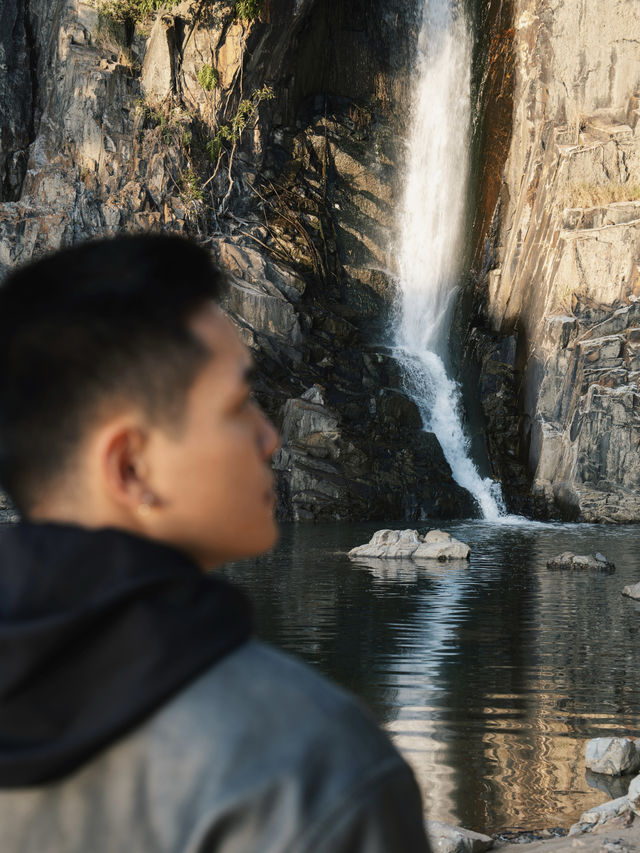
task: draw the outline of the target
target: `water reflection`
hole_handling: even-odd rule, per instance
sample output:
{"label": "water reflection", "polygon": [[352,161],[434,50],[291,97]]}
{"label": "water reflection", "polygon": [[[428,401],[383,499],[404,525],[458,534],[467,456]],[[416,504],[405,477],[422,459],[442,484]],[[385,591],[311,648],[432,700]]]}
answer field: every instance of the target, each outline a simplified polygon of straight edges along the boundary
{"label": "water reflection", "polygon": [[[301,655],[362,696],[417,771],[430,817],[489,831],[515,827],[532,828],[572,823],[583,810],[603,801],[605,795],[586,780],[583,760],[585,739],[599,735],[637,733],[640,716],[640,688],[634,673],[637,650],[638,603],[620,596],[623,585],[639,580],[634,572],[637,528],[548,525],[496,526],[478,522],[454,522],[445,529],[472,546],[471,563],[414,565],[407,561],[369,560],[350,563],[345,554],[350,547],[368,540],[374,528],[369,525],[296,526],[285,529],[281,545],[268,557],[228,567],[226,573],[251,589],[262,636]],[[599,550],[617,563],[617,574],[548,572],[545,560],[567,549],[582,553]]]}

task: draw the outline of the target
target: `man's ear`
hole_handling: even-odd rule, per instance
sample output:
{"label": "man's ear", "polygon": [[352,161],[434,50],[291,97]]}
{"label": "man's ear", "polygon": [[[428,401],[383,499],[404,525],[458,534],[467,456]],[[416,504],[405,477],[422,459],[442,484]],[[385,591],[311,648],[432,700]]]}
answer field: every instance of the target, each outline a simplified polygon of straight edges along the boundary
{"label": "man's ear", "polygon": [[147,453],[148,435],[143,425],[132,418],[122,418],[105,424],[99,445],[99,459],[100,471],[105,490],[110,499],[122,509],[132,512],[139,511],[141,506],[150,506],[154,499],[147,484],[149,475]]}

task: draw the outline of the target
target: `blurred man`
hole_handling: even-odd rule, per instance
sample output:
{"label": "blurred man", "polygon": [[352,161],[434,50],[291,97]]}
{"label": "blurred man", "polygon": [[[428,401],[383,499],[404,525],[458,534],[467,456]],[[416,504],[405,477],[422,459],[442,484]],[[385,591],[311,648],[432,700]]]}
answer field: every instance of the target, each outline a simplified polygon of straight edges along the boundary
{"label": "blurred man", "polygon": [[242,593],[209,571],[229,560],[262,553],[276,542],[274,481],[269,464],[279,436],[251,397],[251,357],[217,302],[223,279],[205,251],[177,237],[137,236],[83,245],[57,253],[11,274],[0,290],[0,480],[25,519],[0,535],[0,821],[3,853],[142,853],[285,853],[358,851],[404,853],[427,852],[419,793],[412,772],[357,702],[302,664],[252,639],[250,608]]}

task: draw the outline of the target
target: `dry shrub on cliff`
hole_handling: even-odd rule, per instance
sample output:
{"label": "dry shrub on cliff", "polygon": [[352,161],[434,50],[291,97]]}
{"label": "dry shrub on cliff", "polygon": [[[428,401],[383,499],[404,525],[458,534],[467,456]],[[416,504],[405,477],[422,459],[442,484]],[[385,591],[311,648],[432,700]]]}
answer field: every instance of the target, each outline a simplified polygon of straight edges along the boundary
{"label": "dry shrub on cliff", "polygon": [[566,189],[563,200],[563,208],[584,208],[601,207],[616,202],[640,200],[640,183],[631,183],[633,182],[599,184],[582,182],[569,185]]}
{"label": "dry shrub on cliff", "polygon": [[96,4],[99,14],[117,21],[127,21],[136,22],[141,21],[155,11],[162,8],[170,8],[178,4],[181,0],[97,0]]}

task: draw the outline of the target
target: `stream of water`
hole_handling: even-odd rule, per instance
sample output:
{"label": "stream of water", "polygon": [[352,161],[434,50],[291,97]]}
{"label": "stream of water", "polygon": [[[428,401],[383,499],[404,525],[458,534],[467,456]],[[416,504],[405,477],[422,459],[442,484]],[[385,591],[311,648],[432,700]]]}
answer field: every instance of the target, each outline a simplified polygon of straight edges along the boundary
{"label": "stream of water", "polygon": [[470,78],[472,35],[461,3],[457,0],[424,0],[415,71],[415,85],[408,145],[404,198],[400,218],[398,301],[394,337],[395,355],[403,369],[406,390],[419,407],[425,429],[435,433],[456,481],[473,495],[485,520],[497,520],[506,514],[498,483],[480,475],[469,454],[469,443],[463,431],[459,388],[447,373],[444,360],[451,312],[461,272],[461,261],[464,251],[464,228],[469,162],[469,143],[471,112]]}

